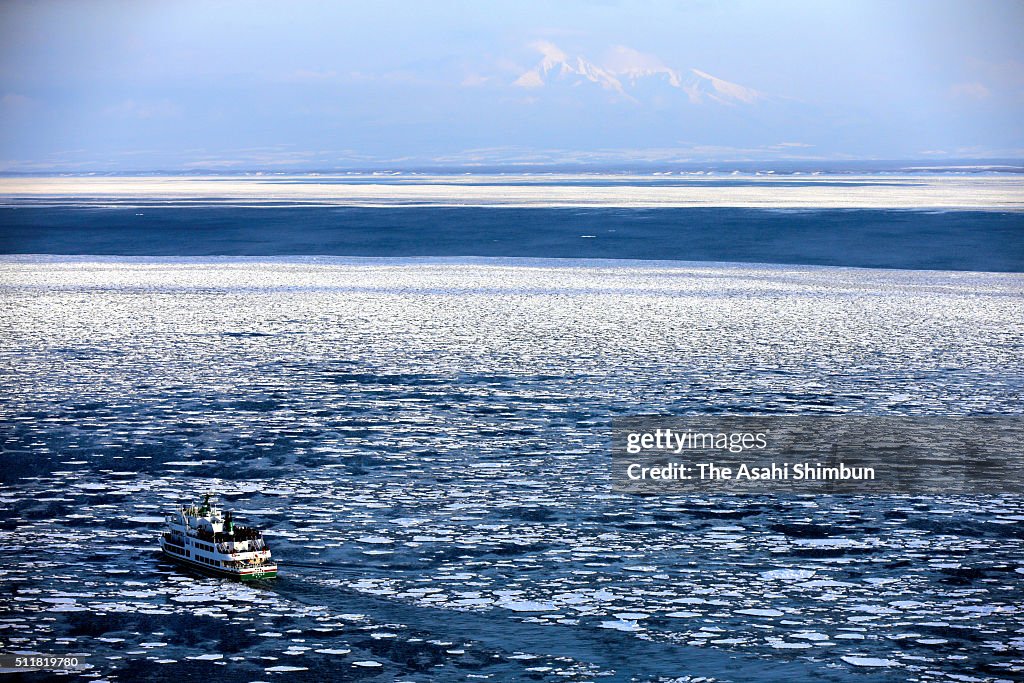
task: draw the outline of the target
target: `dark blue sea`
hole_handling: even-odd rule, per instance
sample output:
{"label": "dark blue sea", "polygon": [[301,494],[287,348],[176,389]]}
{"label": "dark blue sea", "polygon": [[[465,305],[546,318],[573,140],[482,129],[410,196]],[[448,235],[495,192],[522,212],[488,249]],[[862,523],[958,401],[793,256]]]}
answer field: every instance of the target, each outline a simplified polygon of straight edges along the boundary
{"label": "dark blue sea", "polygon": [[0,253],[199,256],[216,255],[258,256],[315,255],[391,257],[461,256],[670,260],[844,266],[887,268],[1024,272],[1024,215],[1021,211],[850,209],[618,208],[394,207],[388,208],[264,205],[258,207],[212,206],[208,200],[166,202],[162,200],[120,206],[110,201],[51,206],[0,206]]}
{"label": "dark blue sea", "polygon": [[[0,210],[0,638],[3,652],[88,653],[89,667],[67,677],[111,681],[1006,681],[1024,678],[1024,500],[1019,496],[623,495],[610,489],[610,423],[617,415],[776,414],[1021,415],[1024,368],[1024,227],[1020,213],[994,211],[408,208],[158,206],[8,206]],[[164,513],[209,489],[243,521],[262,527],[281,568],[281,578],[252,586],[191,574],[163,561],[156,551]]]}

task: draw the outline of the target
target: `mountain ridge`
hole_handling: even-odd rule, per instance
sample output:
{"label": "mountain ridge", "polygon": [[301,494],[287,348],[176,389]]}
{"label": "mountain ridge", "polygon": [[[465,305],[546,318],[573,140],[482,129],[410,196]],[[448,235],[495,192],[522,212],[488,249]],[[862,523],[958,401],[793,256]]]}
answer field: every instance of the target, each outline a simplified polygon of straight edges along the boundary
{"label": "mountain ridge", "polygon": [[696,68],[678,70],[667,65],[654,55],[645,54],[624,46],[616,46],[603,66],[580,55],[570,55],[553,43],[546,41],[536,41],[530,45],[542,58],[531,68],[523,72],[512,82],[513,86],[532,90],[559,86],[578,87],[593,84],[626,100],[637,104],[639,91],[653,84],[681,91],[692,104],[716,103],[728,106],[752,105],[770,99],[768,95],[754,88],[729,81]]}

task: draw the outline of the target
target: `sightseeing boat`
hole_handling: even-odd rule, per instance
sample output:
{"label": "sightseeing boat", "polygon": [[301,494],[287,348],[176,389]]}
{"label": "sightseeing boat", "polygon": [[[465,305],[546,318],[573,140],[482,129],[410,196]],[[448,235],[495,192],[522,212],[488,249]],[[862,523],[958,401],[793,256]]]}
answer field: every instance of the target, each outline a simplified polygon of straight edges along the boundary
{"label": "sightseeing boat", "polygon": [[256,580],[274,578],[277,574],[277,566],[271,558],[271,552],[259,529],[237,525],[233,521],[231,511],[223,511],[210,504],[211,494],[206,494],[202,504],[182,507],[176,512],[166,516],[167,528],[161,536],[160,543],[163,554],[178,563],[210,574],[244,580]]}

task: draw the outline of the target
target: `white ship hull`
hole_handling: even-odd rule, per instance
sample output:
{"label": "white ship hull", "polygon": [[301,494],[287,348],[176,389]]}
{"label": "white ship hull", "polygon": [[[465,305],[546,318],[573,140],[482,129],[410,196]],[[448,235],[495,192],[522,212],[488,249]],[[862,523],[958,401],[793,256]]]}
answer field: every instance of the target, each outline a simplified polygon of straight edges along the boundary
{"label": "white ship hull", "polygon": [[277,577],[277,564],[272,562],[260,565],[255,567],[238,569],[214,566],[193,558],[180,554],[176,551],[167,547],[161,538],[161,548],[164,556],[182,565],[210,574],[244,580],[259,580]]}

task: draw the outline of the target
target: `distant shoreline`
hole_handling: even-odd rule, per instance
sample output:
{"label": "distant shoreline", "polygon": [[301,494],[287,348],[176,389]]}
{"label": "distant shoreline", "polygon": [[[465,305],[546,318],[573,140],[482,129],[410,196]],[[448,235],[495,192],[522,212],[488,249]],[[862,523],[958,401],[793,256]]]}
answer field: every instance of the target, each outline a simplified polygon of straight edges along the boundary
{"label": "distant shoreline", "polygon": [[1024,211],[1024,175],[901,175],[875,174],[853,175],[601,175],[573,174],[551,175],[452,175],[448,176],[363,175],[19,177],[0,178],[0,206],[107,205],[137,206],[150,202],[188,206],[212,204],[248,207],[269,205],[336,206],[372,208],[419,207],[585,208],[736,208],[759,209],[900,209]]}
{"label": "distant shoreline", "polygon": [[399,176],[516,175],[690,175],[765,174],[794,175],[903,174],[907,173],[936,174],[1024,173],[1024,159],[1011,157],[964,158],[852,159],[806,158],[725,159],[608,159],[576,162],[549,160],[451,163],[367,161],[333,166],[255,165],[215,163],[191,162],[186,165],[142,168],[90,166],[17,168],[13,163],[0,172],[0,177],[93,177],[200,176],[245,177],[358,175]]}

